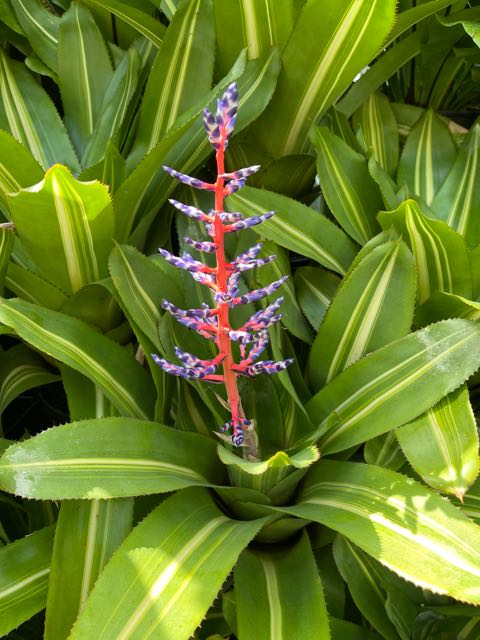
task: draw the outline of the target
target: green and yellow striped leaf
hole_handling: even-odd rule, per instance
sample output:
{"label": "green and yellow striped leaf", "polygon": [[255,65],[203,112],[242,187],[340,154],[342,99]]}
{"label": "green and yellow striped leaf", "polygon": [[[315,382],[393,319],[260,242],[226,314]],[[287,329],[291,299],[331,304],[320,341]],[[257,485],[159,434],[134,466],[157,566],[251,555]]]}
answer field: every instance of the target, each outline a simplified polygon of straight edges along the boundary
{"label": "green and yellow striped leaf", "polygon": [[75,620],[84,607],[88,596],[103,568],[115,550],[130,532],[133,512],[133,499],[125,498],[113,500],[100,499],[76,501],[68,500],[62,502],[55,533],[48,593],[45,626],[45,640],[63,640],[67,638]]}
{"label": "green and yellow striped leaf", "polygon": [[321,453],[331,453],[343,450],[411,421],[458,387],[478,369],[480,353],[480,328],[470,321],[455,319],[437,323],[398,340],[361,359],[339,375],[311,399],[306,406],[312,422],[318,426],[314,436],[320,439],[319,446]]}
{"label": "green and yellow striped leaf", "polygon": [[389,242],[372,249],[342,283],[328,310],[310,351],[309,362],[307,370],[311,386],[316,391],[336,377],[340,373],[364,355],[387,344],[407,334],[412,323],[415,300],[415,271],[412,255],[402,240]]}
{"label": "green and yellow striped leaf", "polygon": [[364,142],[366,151],[371,152],[378,163],[391,177],[396,170],[399,154],[399,140],[398,127],[394,113],[386,96],[379,92],[375,92],[369,96],[354,116],[353,122],[357,130],[357,136]]}
{"label": "green and yellow striped leaf", "polygon": [[229,210],[236,210],[247,216],[260,215],[274,209],[276,213],[273,218],[263,223],[259,229],[261,235],[288,249],[309,257],[326,267],[340,274],[345,274],[355,255],[355,246],[341,230],[324,216],[310,208],[290,198],[264,190],[248,187],[244,187],[241,191],[228,197],[227,202]]}
{"label": "green and yellow striped leaf", "polygon": [[317,170],[323,195],[330,209],[340,225],[353,239],[363,245],[380,230],[375,216],[383,206],[380,190],[375,182],[370,176],[365,158],[347,145],[342,139],[330,132],[328,128],[323,126],[312,129],[311,139],[317,153]]}
{"label": "green and yellow striped leaf", "polygon": [[469,400],[469,394],[466,385],[444,398],[432,408],[412,422],[396,430],[397,438],[409,462],[417,473],[423,478],[425,482],[438,491],[455,495],[461,499],[476,478],[480,469],[480,460],[478,452],[479,441],[475,419]]}
{"label": "green and yellow striped leaf", "polygon": [[457,508],[422,485],[400,474],[374,466],[356,463],[325,460],[316,464],[310,473],[296,506],[282,508],[283,512],[318,522],[339,532],[381,563],[404,578],[425,589],[474,604],[480,604],[480,528],[471,521]]}
{"label": "green and yellow striped leaf", "polygon": [[179,5],[180,0],[160,0],[160,10],[166,15],[169,20],[171,20],[177,9],[178,3]]}
{"label": "green and yellow striped leaf", "polygon": [[397,180],[398,185],[406,184],[411,195],[417,195],[430,205],[443,184],[455,160],[457,153],[455,143],[445,121],[431,109],[428,109],[414,127],[408,136],[399,161]]}
{"label": "green and yellow striped leaf", "polygon": [[402,203],[394,212],[381,212],[378,217],[381,225],[386,229],[393,226],[402,237],[410,246],[415,259],[418,282],[418,301],[421,305],[433,292],[440,291],[456,294],[470,298],[472,294],[472,283],[469,257],[465,240],[444,222],[428,218],[424,215],[416,202],[412,200],[408,200]]}
{"label": "green and yellow striped leaf", "polygon": [[113,226],[113,211],[107,188],[97,182],[83,183],[74,179],[66,167],[55,165],[47,173],[43,181],[8,197],[8,201],[17,234],[26,250],[35,263],[40,273],[65,292],[76,292],[87,284],[98,280],[107,275],[107,260],[112,246]]}
{"label": "green and yellow striped leaf", "polygon": [[471,128],[460,149],[456,161],[433,201],[431,206],[436,216],[445,221],[462,236],[466,239],[469,246],[475,246],[480,243],[480,229],[475,219],[475,213],[480,206],[480,169],[479,162],[480,140],[480,124],[476,124]]}
{"label": "green and yellow striped leaf", "polygon": [[139,121],[135,139],[135,144],[129,158],[130,165],[134,166],[162,139],[178,118],[207,94],[211,86],[214,58],[214,30],[212,0],[193,0],[181,4],[174,16],[159,50],[149,76],[139,115]]}
{"label": "green and yellow striped leaf", "polygon": [[320,268],[310,266],[297,268],[294,275],[296,292],[299,304],[302,311],[314,329],[318,332],[326,312],[334,297],[340,283],[340,279],[332,273]]}
{"label": "green and yellow striped leaf", "polygon": [[393,24],[395,13],[395,2],[391,0],[340,0],[327,6],[314,0],[307,0],[285,48],[282,58],[282,68],[276,93],[259,126],[262,142],[274,157],[306,152],[309,148],[308,132],[310,128],[340,96],[357,74],[376,56]]}
{"label": "green and yellow striped leaf", "polygon": [[393,430],[369,440],[365,443],[364,450],[364,459],[368,464],[377,465],[397,472],[405,462],[405,458],[395,435],[395,431]]}
{"label": "green and yellow striped leaf", "polygon": [[[153,43],[156,47],[160,47],[165,33],[165,28],[163,24],[135,6],[135,4],[124,0],[82,0],[85,4],[89,4],[95,7],[99,7],[110,12],[140,33]],[[170,5],[175,0],[167,0]]]}
{"label": "green and yellow striped leaf", "polygon": [[364,627],[345,620],[329,616],[332,640],[381,640],[380,636]]}
{"label": "green and yellow striped leaf", "polygon": [[121,640],[154,637],[158,640],[188,640],[205,615],[241,552],[259,530],[265,520],[245,522],[231,520],[220,511],[206,491],[193,488],[178,493],[161,504],[139,525],[134,529],[109,562],[94,588],[91,595],[70,636],[71,640],[93,637],[103,640]]}
{"label": "green and yellow striped leaf", "polygon": [[7,226],[8,227],[0,227],[0,294],[3,295],[6,274],[11,254],[14,247],[15,237],[13,230]]}
{"label": "green and yellow striped leaf", "polygon": [[20,25],[32,48],[41,60],[52,70],[56,73],[58,66],[57,52],[58,40],[58,34],[60,19],[54,12],[48,11],[43,3],[39,0],[16,0],[12,4],[13,9]]}
{"label": "green and yellow striped leaf", "polygon": [[51,428],[26,441],[13,445],[0,457],[0,486],[5,490],[24,497],[47,499],[102,499],[168,492],[192,485],[204,485],[220,483],[224,473],[216,454],[216,443],[213,439],[197,434],[177,431],[156,423],[141,421],[130,418],[111,417],[90,419]]}
{"label": "green and yellow striped leaf", "polygon": [[26,147],[18,141],[6,131],[0,130],[0,206],[4,214],[8,217],[10,217],[6,195],[19,191],[23,188],[37,183],[43,178],[43,170]]}
{"label": "green and yellow striped leaf", "polygon": [[0,127],[9,132],[20,142],[30,149],[32,154],[37,161],[45,170],[56,162],[66,164],[76,172],[80,169],[78,161],[70,140],[64,126],[52,101],[46,92],[25,67],[22,63],[9,59],[3,50],[0,53]]}
{"label": "green and yellow striped leaf", "polygon": [[50,561],[52,550],[54,531],[54,527],[47,527],[5,546],[0,549],[0,633],[2,637],[45,607],[50,569]]}
{"label": "green and yellow striped leaf", "polygon": [[27,269],[10,261],[8,264],[5,280],[5,287],[18,297],[27,301],[55,310],[59,310],[67,300],[67,296],[60,289],[38,275]]}
{"label": "green and yellow striped leaf", "polygon": [[97,180],[108,187],[109,192],[112,196],[124,181],[126,177],[126,161],[110,139],[106,144],[102,151],[103,156],[100,161],[84,170],[79,176],[79,180],[83,181],[87,181]]}
{"label": "green and yellow striped leaf", "polygon": [[81,157],[100,117],[103,100],[113,74],[112,66],[106,45],[91,13],[83,4],[73,0],[68,10],[63,15],[60,23],[58,47],[58,64],[59,84],[65,116],[65,122],[77,152]]}
{"label": "green and yellow striped leaf", "polygon": [[148,420],[153,415],[154,391],[152,383],[147,373],[127,350],[78,319],[18,299],[2,301],[0,305],[0,321],[14,329],[21,338],[36,348],[68,365],[88,377],[99,386],[122,414]]}
{"label": "green and yellow striped leaf", "polygon": [[421,306],[416,309],[415,320],[417,326],[423,326],[439,320],[457,317],[476,321],[480,320],[480,303],[460,296],[443,292],[436,292],[427,300]]}
{"label": "green and yellow striped leaf", "polygon": [[322,585],[308,537],[304,532],[299,541],[287,548],[270,550],[248,549],[243,552],[235,570],[235,591],[236,597],[238,636],[239,640],[290,640],[294,638],[330,638],[330,633],[326,606]]}

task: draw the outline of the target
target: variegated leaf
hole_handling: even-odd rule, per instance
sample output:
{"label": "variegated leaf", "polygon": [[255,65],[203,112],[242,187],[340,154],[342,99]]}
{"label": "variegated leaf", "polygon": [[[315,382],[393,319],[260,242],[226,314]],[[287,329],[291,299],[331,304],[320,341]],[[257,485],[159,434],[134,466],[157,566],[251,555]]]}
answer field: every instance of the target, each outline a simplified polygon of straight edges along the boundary
{"label": "variegated leaf", "polygon": [[415,319],[417,326],[423,326],[439,320],[457,317],[476,321],[480,321],[480,303],[460,296],[443,292],[436,292],[416,310]]}
{"label": "variegated leaf", "polygon": [[377,465],[397,472],[405,462],[405,457],[395,436],[395,431],[392,430],[369,440],[365,443],[364,450],[364,459],[368,464]]}
{"label": "variegated leaf", "polygon": [[188,640],[208,610],[242,550],[259,530],[265,520],[244,521],[232,520],[220,511],[206,491],[199,489],[189,489],[178,493],[161,504],[139,525],[133,530],[105,568],[71,634],[71,640],[79,640],[93,635],[100,640],[124,640],[151,636],[162,639]]}
{"label": "variegated leaf", "polygon": [[415,300],[415,274],[413,258],[405,244],[400,240],[386,243],[372,250],[356,267],[343,282],[332,302],[311,349],[307,371],[312,388],[317,391],[341,372],[367,353],[379,348],[407,334],[412,323]]}
{"label": "variegated leaf", "polygon": [[320,437],[320,449],[322,453],[341,451],[411,421],[458,387],[478,368],[480,353],[480,328],[470,321],[454,319],[437,323],[398,340],[361,359],[339,375],[311,399],[306,406],[312,422],[318,426],[312,437]]}
{"label": "variegated leaf", "polygon": [[7,268],[7,273],[5,279],[5,287],[18,297],[27,301],[55,310],[59,310],[67,300],[67,296],[60,289],[38,275],[27,269],[10,261]]}
{"label": "variegated leaf", "polygon": [[479,441],[475,419],[469,400],[469,394],[466,385],[444,398],[432,408],[412,422],[395,431],[397,438],[408,460],[416,472],[432,487],[438,491],[455,495],[461,499],[476,478],[480,469]]}
{"label": "variegated leaf", "polygon": [[14,247],[15,237],[13,230],[7,226],[8,227],[0,227],[0,294],[3,295],[5,279],[9,261]]}
{"label": "variegated leaf", "polygon": [[10,218],[8,207],[7,195],[21,190],[21,188],[30,186],[39,182],[43,176],[43,171],[28,149],[7,132],[0,130],[0,205],[5,215]]}
{"label": "variegated leaf", "polygon": [[409,244],[415,259],[418,281],[418,302],[423,303],[433,292],[440,291],[457,294],[469,298],[472,292],[472,283],[469,258],[466,244],[463,238],[442,221],[434,220],[425,216],[415,201],[408,200],[402,203],[394,212],[383,212],[379,214],[379,221],[384,228],[388,228],[393,225],[397,231]]}
{"label": "variegated leaf", "polygon": [[299,304],[304,314],[314,329],[318,332],[326,312],[333,298],[340,283],[340,279],[330,272],[320,268],[312,267],[303,267],[297,268],[295,272],[295,284],[296,292]]}
{"label": "variegated leaf", "polygon": [[57,56],[58,34],[60,19],[56,14],[48,10],[40,0],[16,0],[12,4],[13,9],[26,37],[35,52],[44,63],[56,73],[58,63]]}
{"label": "variegated leaf", "polygon": [[82,183],[74,179],[66,167],[55,165],[47,173],[43,181],[8,197],[8,201],[16,231],[23,245],[41,273],[54,284],[66,292],[76,292],[87,284],[98,280],[107,274],[107,259],[112,246],[113,226],[113,212],[107,188],[97,182]]}
{"label": "variegated leaf", "polygon": [[283,512],[318,522],[341,533],[384,565],[406,579],[425,589],[475,604],[480,604],[480,528],[446,500],[420,484],[400,474],[374,466],[356,463],[325,460],[316,464],[305,483],[297,506],[281,508]]}
{"label": "variegated leaf", "polygon": [[285,549],[259,549],[245,550],[240,557],[235,573],[235,587],[237,614],[238,636],[239,640],[290,640],[294,638],[330,638],[330,633],[326,605],[321,581],[307,535],[303,533],[299,541]]}
{"label": "variegated leaf", "polygon": [[[161,46],[165,31],[165,27],[162,23],[138,8],[134,4],[124,0],[81,0],[86,4],[101,8],[110,12],[147,38],[157,47]],[[167,0],[169,4],[173,4],[174,0]]]}

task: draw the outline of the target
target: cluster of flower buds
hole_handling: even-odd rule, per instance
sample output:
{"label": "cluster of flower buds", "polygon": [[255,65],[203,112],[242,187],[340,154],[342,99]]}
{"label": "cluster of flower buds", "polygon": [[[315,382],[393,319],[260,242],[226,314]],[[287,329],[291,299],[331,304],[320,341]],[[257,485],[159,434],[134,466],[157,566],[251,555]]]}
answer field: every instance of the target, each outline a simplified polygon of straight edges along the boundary
{"label": "cluster of flower buds", "polygon": [[[214,341],[218,349],[218,355],[210,360],[203,360],[176,347],[175,352],[180,364],[174,364],[152,353],[152,358],[164,371],[183,378],[224,384],[231,417],[219,430],[231,432],[232,443],[237,446],[244,444],[245,432],[252,428],[252,423],[243,415],[237,384],[237,376],[252,377],[261,374],[272,374],[282,371],[294,361],[290,358],[281,361],[257,360],[269,345],[268,327],[280,320],[281,314],[277,312],[284,298],[279,298],[264,308],[256,311],[245,324],[237,329],[230,327],[229,309],[242,304],[254,303],[274,293],[286,281],[287,275],[264,287],[242,294],[238,290],[243,271],[262,267],[274,260],[276,256],[258,257],[262,248],[262,243],[257,244],[237,256],[230,262],[225,258],[224,235],[260,224],[273,216],[273,211],[245,218],[240,212],[224,212],[223,199],[243,187],[247,178],[259,170],[258,165],[227,173],[224,168],[224,153],[236,121],[238,106],[237,88],[235,83],[229,86],[218,103],[215,115],[206,108],[203,113],[203,120],[209,141],[216,151],[217,177],[215,183],[208,183],[181,173],[169,167],[163,167],[167,173],[181,182],[195,188],[215,192],[215,208],[207,213],[197,208],[171,199],[171,204],[184,214],[204,224],[211,241],[199,241],[186,237],[185,243],[199,252],[215,253],[217,267],[209,267],[186,252],[177,257],[164,249],[159,249],[162,256],[170,263],[188,272],[195,280],[211,289],[216,306],[212,308],[205,304],[201,308],[182,310],[164,299],[162,305],[178,322],[196,331],[203,337]],[[240,351],[240,362],[233,361],[232,342],[238,343]],[[218,373],[218,367],[222,367],[222,373]]]}

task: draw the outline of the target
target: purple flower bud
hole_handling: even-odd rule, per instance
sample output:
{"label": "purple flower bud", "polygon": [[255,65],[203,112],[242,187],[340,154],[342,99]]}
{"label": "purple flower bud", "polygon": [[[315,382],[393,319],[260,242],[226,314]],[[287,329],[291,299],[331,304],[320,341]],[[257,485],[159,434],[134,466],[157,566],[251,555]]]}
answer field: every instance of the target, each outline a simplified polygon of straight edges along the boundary
{"label": "purple flower bud", "polygon": [[228,173],[221,174],[217,177],[232,180],[246,179],[248,177],[258,172],[262,165],[254,165],[249,167],[244,168]]}
{"label": "purple flower bud", "polygon": [[275,213],[273,210],[264,214],[257,216],[253,216],[244,220],[235,223],[225,228],[225,231],[230,232],[236,231],[248,228],[262,223],[266,221],[272,217]]}
{"label": "purple flower bud", "polygon": [[259,254],[264,243],[260,242],[247,249],[247,250],[238,255],[233,261],[233,264],[247,260],[252,260],[256,258]]}
{"label": "purple flower bud", "polygon": [[200,241],[195,240],[189,237],[184,237],[185,243],[192,247],[201,252],[209,253],[213,253],[217,250],[218,245],[212,242]]}
{"label": "purple flower bud", "polygon": [[284,276],[278,280],[271,283],[265,287],[254,290],[236,298],[233,300],[233,304],[247,304],[253,302],[271,294],[275,291],[287,280],[288,276]]}
{"label": "purple flower bud", "polygon": [[171,264],[179,268],[184,269],[193,273],[205,271],[205,265],[201,262],[194,260],[188,253],[184,253],[181,257],[176,256],[172,254],[168,251],[162,248],[157,249],[161,255]]}
{"label": "purple flower bud", "polygon": [[241,213],[237,212],[221,212],[217,214],[222,223],[229,223],[236,222],[243,219],[243,215]]}
{"label": "purple flower bud", "polygon": [[275,260],[277,255],[271,255],[264,258],[253,260],[237,262],[235,264],[235,268],[242,272],[254,268],[259,268]]}
{"label": "purple flower bud", "polygon": [[170,374],[187,379],[201,379],[208,375],[210,375],[215,372],[216,367],[210,363],[206,365],[197,364],[193,367],[175,365],[164,359],[159,357],[155,354],[152,354],[152,358],[157,365],[159,366],[165,371]]}
{"label": "purple flower bud", "polygon": [[164,171],[174,178],[187,185],[196,188],[204,190],[213,191],[215,190],[215,184],[207,183],[196,178],[187,175],[177,171],[176,170],[164,165],[163,167]]}
{"label": "purple flower bud", "polygon": [[233,419],[221,426],[219,431],[224,432],[232,430],[232,443],[237,447],[242,445],[244,441],[244,430],[248,429],[251,425],[251,421],[245,418],[239,418],[235,420]]}
{"label": "purple flower bud", "polygon": [[280,372],[285,369],[289,366],[294,362],[294,358],[290,358],[280,361],[273,361],[269,360],[263,361],[259,361],[254,364],[248,366],[239,374],[249,377],[253,377],[260,374],[264,374],[271,375]]}
{"label": "purple flower bud", "polygon": [[183,213],[189,217],[199,221],[206,222],[210,221],[210,218],[204,212],[199,209],[195,207],[186,205],[174,199],[169,199],[169,202],[175,207]]}
{"label": "purple flower bud", "polygon": [[228,183],[224,188],[224,194],[226,195],[230,195],[236,192],[242,188],[245,184],[246,183],[246,179],[241,179],[237,180],[233,180]]}

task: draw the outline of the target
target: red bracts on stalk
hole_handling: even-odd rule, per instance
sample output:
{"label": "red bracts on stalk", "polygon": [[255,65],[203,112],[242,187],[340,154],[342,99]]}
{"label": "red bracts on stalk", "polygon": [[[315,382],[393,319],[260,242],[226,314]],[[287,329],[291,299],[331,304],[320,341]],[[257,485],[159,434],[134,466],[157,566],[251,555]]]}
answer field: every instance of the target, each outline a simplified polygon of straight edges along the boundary
{"label": "red bracts on stalk", "polygon": [[[247,178],[258,170],[260,166],[253,166],[225,174],[224,155],[235,124],[238,105],[237,85],[231,84],[218,102],[215,116],[206,108],[203,114],[203,121],[210,142],[216,151],[217,178],[215,183],[208,183],[186,175],[166,166],[164,170],[171,176],[192,187],[215,192],[215,209],[207,213],[174,200],[169,201],[184,214],[204,223],[211,240],[203,242],[185,238],[185,242],[196,250],[214,253],[216,258],[216,267],[212,268],[196,260],[187,252],[178,257],[163,249],[159,249],[162,256],[170,263],[189,272],[195,280],[211,288],[216,307],[205,305],[200,309],[181,310],[165,299],[161,306],[180,322],[206,338],[214,341],[218,349],[218,355],[210,360],[203,360],[176,347],[176,354],[181,364],[176,365],[152,353],[153,360],[168,373],[185,378],[225,384],[231,419],[221,427],[221,431],[230,431],[234,446],[242,446],[245,440],[245,431],[251,428],[251,421],[243,414],[237,381],[238,376],[252,377],[259,374],[272,374],[283,370],[292,363],[292,359],[277,361],[257,359],[268,345],[268,327],[280,319],[282,314],[277,313],[282,301],[282,297],[255,313],[242,327],[235,329],[230,326],[229,312],[232,307],[256,301],[273,293],[285,282],[286,276],[265,287],[240,295],[238,285],[243,271],[260,267],[272,261],[276,257],[258,258],[262,243],[255,245],[229,262],[225,254],[224,237],[226,233],[238,231],[259,224],[273,216],[274,212],[244,219],[241,213],[224,212],[224,198],[243,187]],[[232,353],[232,340],[240,344],[240,362],[235,363]],[[223,373],[217,373],[220,366]]]}

